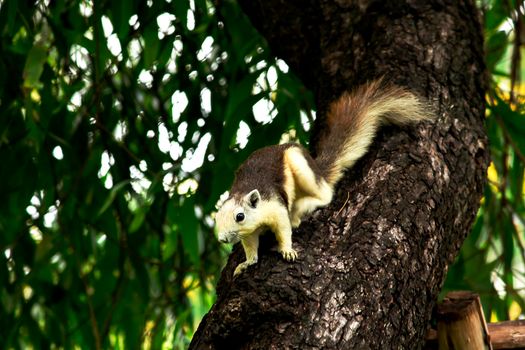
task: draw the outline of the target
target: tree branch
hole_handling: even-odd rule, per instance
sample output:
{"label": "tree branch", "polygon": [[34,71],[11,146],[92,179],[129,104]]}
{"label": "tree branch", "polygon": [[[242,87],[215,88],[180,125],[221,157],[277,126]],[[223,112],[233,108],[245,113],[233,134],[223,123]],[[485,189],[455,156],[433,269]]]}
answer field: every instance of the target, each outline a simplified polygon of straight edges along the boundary
{"label": "tree branch", "polygon": [[[469,230],[478,209],[488,163],[486,138],[483,127],[485,79],[482,38],[475,7],[471,1],[322,1],[297,4],[273,0],[243,2],[243,7],[269,42],[272,49],[289,63],[308,86],[315,86],[319,114],[314,130],[314,138],[324,126],[324,110],[341,92],[365,81],[381,76],[394,83],[408,87],[430,100],[438,119],[434,123],[406,128],[383,128],[370,151],[338,185],[334,200],[327,208],[317,211],[294,232],[294,246],[301,257],[294,263],[285,263],[271,247],[274,243],[271,234],[259,250],[259,262],[234,281],[231,277],[235,266],[244,259],[237,246],[223,272],[217,288],[217,302],[201,323],[190,347],[194,349],[231,348],[415,348],[422,345],[434,303],[444,279],[448,264],[452,262]],[[309,22],[315,33],[305,33]]]}

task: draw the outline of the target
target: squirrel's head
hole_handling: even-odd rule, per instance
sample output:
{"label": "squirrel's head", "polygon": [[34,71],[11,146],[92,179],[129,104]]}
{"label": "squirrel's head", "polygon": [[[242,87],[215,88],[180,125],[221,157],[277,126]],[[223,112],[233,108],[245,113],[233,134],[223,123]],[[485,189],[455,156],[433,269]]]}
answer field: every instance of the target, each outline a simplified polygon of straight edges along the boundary
{"label": "squirrel's head", "polygon": [[261,227],[263,219],[258,211],[258,207],[261,202],[260,192],[256,189],[241,197],[231,197],[227,199],[218,211],[215,218],[216,224],[216,229],[218,233],[218,238],[221,243],[238,243],[242,237],[249,235]]}

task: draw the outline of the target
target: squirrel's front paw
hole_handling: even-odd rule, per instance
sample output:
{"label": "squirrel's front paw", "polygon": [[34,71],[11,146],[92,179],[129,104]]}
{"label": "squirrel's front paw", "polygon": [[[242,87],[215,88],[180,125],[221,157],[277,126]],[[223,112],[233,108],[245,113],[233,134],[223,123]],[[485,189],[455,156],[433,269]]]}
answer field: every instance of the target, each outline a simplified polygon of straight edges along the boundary
{"label": "squirrel's front paw", "polygon": [[281,251],[280,251],[284,259],[288,261],[295,261],[298,255],[296,251],[294,249],[290,248],[288,249],[281,249]]}
{"label": "squirrel's front paw", "polygon": [[236,268],[233,274],[234,277],[236,277],[240,274],[246,269],[248,265],[245,263],[240,263]]}
{"label": "squirrel's front paw", "polygon": [[244,270],[246,270],[248,266],[255,264],[258,261],[256,260],[254,261],[246,261],[238,265],[234,271],[234,272],[233,276],[236,277],[241,274]]}

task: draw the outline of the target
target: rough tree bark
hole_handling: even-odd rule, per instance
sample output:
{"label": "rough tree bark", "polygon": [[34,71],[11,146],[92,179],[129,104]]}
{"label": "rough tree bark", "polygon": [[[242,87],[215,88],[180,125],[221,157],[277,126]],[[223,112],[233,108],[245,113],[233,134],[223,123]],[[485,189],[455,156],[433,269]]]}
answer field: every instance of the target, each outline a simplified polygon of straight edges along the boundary
{"label": "rough tree bark", "polygon": [[340,93],[366,81],[382,76],[397,84],[406,86],[429,100],[439,118],[433,123],[401,129],[392,127],[383,128],[368,155],[349,171],[338,187],[336,197],[329,207],[317,211],[294,232],[294,245],[301,257],[294,263],[286,263],[271,247],[272,240],[260,249],[259,262],[236,280],[232,279],[233,268],[244,259],[239,246],[234,250],[218,284],[216,303],[200,324],[190,347],[194,349],[282,349],[291,348],[384,349],[419,348],[423,343],[433,306],[447,271],[469,230],[479,205],[488,161],[486,136],[483,128],[485,78],[482,37],[477,11],[472,0],[401,0],[379,1],[353,0],[241,0],[241,5],[254,24],[267,39],[275,54],[287,61],[294,71],[316,94],[319,112],[315,133],[323,127],[323,111]]}

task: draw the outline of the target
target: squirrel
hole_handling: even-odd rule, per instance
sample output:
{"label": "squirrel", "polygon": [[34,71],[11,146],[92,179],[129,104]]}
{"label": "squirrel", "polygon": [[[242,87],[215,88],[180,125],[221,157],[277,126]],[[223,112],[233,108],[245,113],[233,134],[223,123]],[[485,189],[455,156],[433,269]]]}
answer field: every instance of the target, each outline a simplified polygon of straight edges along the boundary
{"label": "squirrel", "polygon": [[249,266],[258,262],[259,235],[268,229],[274,232],[278,245],[278,250],[286,261],[294,261],[298,255],[292,246],[292,229],[299,226],[303,217],[318,208],[326,206],[331,202],[336,184],[342,177],[345,170],[352,167],[368,150],[380,125],[384,123],[403,125],[431,119],[432,115],[427,104],[423,103],[418,97],[404,88],[392,85],[386,86],[379,80],[375,80],[359,87],[352,92],[346,92],[329,106],[326,118],[326,127],[319,137],[316,158],[312,157],[306,149],[299,144],[289,143],[264,147],[252,153],[238,169],[228,197],[217,212],[215,218],[219,242],[224,243],[234,243],[241,242],[246,256],[246,261],[238,265],[234,272],[234,276],[239,275]]}

